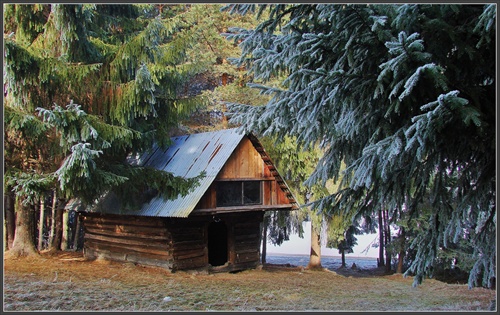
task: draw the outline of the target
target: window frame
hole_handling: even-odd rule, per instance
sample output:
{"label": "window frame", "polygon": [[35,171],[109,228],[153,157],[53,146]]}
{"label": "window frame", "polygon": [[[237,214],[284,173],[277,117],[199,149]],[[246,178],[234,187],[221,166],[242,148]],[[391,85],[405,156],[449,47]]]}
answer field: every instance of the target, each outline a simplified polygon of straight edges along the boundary
{"label": "window frame", "polygon": [[[233,180],[227,181],[224,180],[216,181],[215,189],[216,191],[215,195],[216,199],[215,203],[217,208],[245,206],[263,205],[263,181],[260,179],[252,179],[250,180]],[[222,193],[221,185],[229,185],[227,184],[234,185],[240,185],[240,189],[241,193],[240,195],[239,202],[234,201],[229,203],[221,204],[219,202],[220,199],[218,194]],[[249,191],[245,189],[245,183],[255,183],[258,182],[258,187],[259,191],[258,194],[259,200],[255,202],[245,202],[245,197],[249,195],[244,193]]]}

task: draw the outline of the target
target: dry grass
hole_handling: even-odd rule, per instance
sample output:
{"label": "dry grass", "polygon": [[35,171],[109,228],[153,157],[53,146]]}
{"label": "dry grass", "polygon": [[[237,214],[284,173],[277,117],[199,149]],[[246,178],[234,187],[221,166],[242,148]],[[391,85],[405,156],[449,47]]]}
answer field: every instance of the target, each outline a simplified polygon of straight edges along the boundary
{"label": "dry grass", "polygon": [[495,299],[496,291],[479,288],[468,290],[466,285],[447,284],[434,280],[425,280],[422,286],[412,288],[412,278],[404,278],[400,275],[378,276],[341,275],[330,271],[309,271],[298,268],[253,270],[237,273],[201,274],[183,272],[171,273],[163,269],[104,261],[87,261],[78,253],[63,252],[52,255],[44,254],[36,258],[4,258],[4,311],[195,311],[378,311],[467,311],[488,310],[491,300]]}

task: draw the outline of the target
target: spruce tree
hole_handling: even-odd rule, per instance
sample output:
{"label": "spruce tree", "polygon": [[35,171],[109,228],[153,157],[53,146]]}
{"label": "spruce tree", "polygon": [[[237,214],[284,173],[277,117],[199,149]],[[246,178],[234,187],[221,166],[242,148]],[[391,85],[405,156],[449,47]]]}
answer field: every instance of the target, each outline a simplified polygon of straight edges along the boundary
{"label": "spruce tree", "polygon": [[[399,219],[403,211],[412,220],[429,210],[428,226],[414,239],[410,248],[417,253],[407,273],[415,273],[415,286],[432,273],[431,268],[439,252],[466,237],[471,239],[475,263],[470,271],[469,286],[490,286],[495,276],[496,243],[495,158],[495,46],[496,5],[413,4],[399,5],[294,4],[259,7],[252,5],[227,6],[233,12],[254,12],[268,9],[269,16],[253,30],[241,30],[236,34],[229,34],[228,38],[240,43],[242,53],[238,63],[245,66],[253,76],[265,82],[276,76],[287,76],[280,86],[252,85],[273,98],[264,106],[231,105],[232,122],[241,124],[243,129],[264,135],[295,136],[308,147],[318,144],[326,151],[306,183],[310,185],[342,177],[342,186],[337,192],[316,202],[314,207],[324,212],[350,213],[350,208],[370,216],[383,206],[390,212],[389,217]],[[341,172],[341,162],[347,165],[346,171]],[[431,209],[422,206],[429,200]]]}
{"label": "spruce tree", "polygon": [[[89,205],[107,191],[112,190],[128,198],[129,204],[142,189],[152,188],[167,199],[184,193],[195,184],[197,178],[185,180],[157,170],[135,167],[126,163],[127,156],[150,148],[154,144],[167,147],[170,137],[170,131],[178,125],[178,121],[202,103],[201,99],[194,97],[189,98],[181,94],[182,88],[201,69],[186,58],[186,51],[193,46],[189,22],[180,14],[186,14],[186,9],[181,6],[169,6],[159,13],[154,6],[73,4],[35,5],[13,4],[6,6],[4,37],[5,127],[6,148],[13,150],[5,162],[5,177],[6,189],[16,192],[19,218],[31,218],[35,204],[48,191],[56,188],[58,197],[64,202],[72,198],[78,198]],[[33,253],[33,235],[20,235],[32,232],[28,226],[16,230],[16,238],[29,245],[28,251],[14,241],[13,253],[22,254]]]}

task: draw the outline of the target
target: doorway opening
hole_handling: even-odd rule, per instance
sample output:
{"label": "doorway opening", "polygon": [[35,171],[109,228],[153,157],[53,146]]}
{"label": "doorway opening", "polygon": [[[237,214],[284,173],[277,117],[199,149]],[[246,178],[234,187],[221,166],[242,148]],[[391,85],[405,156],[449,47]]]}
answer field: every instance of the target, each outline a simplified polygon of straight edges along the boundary
{"label": "doorway opening", "polygon": [[209,264],[213,266],[220,266],[225,264],[228,260],[228,254],[227,225],[222,221],[210,223],[208,227],[208,256]]}

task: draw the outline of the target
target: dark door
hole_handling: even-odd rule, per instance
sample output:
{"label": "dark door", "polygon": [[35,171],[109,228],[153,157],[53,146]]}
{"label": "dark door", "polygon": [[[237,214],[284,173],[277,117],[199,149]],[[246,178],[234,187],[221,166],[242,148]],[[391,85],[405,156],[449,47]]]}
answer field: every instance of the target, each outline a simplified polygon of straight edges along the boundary
{"label": "dark door", "polygon": [[228,256],[227,225],[222,221],[210,223],[208,227],[208,250],[209,264],[213,266],[220,266],[225,264],[228,260]]}

